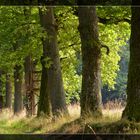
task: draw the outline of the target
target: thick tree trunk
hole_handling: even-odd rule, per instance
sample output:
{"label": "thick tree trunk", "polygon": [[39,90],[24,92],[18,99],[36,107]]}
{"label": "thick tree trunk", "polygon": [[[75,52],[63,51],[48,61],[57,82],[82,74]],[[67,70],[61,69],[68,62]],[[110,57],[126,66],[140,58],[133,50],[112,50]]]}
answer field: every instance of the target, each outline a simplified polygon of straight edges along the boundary
{"label": "thick tree trunk", "polygon": [[22,89],[22,80],[23,76],[21,70],[21,66],[17,66],[17,64],[14,69],[14,86],[15,90],[14,97],[14,114],[16,114],[20,113],[23,109],[23,104]]}
{"label": "thick tree trunk", "polygon": [[25,70],[25,81],[26,97],[26,106],[27,116],[33,116],[31,115],[35,114],[35,96],[33,90],[33,73],[34,65],[31,57],[30,55],[26,57],[25,60],[25,66],[24,64]]}
{"label": "thick tree trunk", "polygon": [[81,109],[81,116],[84,116],[88,114],[91,114],[96,117],[97,116],[102,116],[102,112],[101,110],[102,106],[101,99],[101,88],[100,90],[101,84],[101,79],[100,74],[101,76],[100,63],[101,52],[100,48],[98,36],[98,29],[96,11],[96,7],[92,7],[88,6],[86,7],[79,7],[79,14],[78,12],[79,20],[79,27],[78,27],[80,34],[82,46],[81,45],[82,55],[82,89],[80,97]]}
{"label": "thick tree trunk", "polygon": [[[38,116],[42,115],[42,113],[48,116],[50,116],[52,114],[51,109],[50,97],[47,82],[48,84],[48,77],[47,66],[46,68],[47,62],[44,60],[47,59],[47,50],[48,40],[46,36],[46,39],[43,40],[42,38],[43,48],[43,56],[41,57],[42,71],[41,79],[40,94],[39,100],[38,111]],[[39,13],[41,26],[45,28],[46,20],[48,19],[45,19],[45,15],[43,13],[42,8],[39,8]],[[47,18],[48,15],[48,12],[45,12]]]}
{"label": "thick tree trunk", "polygon": [[[65,99],[65,95],[63,85],[62,75],[61,70],[60,63],[59,52],[57,42],[57,34],[56,27],[53,10],[53,7],[47,7],[47,8],[46,12],[41,12],[40,10],[40,16],[42,28],[43,26],[47,33],[47,36],[45,40],[43,42],[43,53],[44,51],[43,57],[46,58],[46,64],[49,66],[44,69],[46,73],[46,77],[42,77],[47,83],[46,91],[47,91],[51,99],[52,110],[53,114],[60,114],[58,113],[63,112],[67,113],[66,103]],[[41,81],[41,83],[43,82],[45,81]],[[47,104],[45,103],[44,103],[45,105]],[[42,88],[41,90],[43,90]],[[40,101],[41,103],[41,100]]]}
{"label": "thick tree trunk", "polygon": [[122,116],[124,118],[126,118],[130,120],[140,121],[140,31],[139,33],[140,27],[140,7],[132,7],[132,11],[131,26],[131,30],[130,47],[130,58],[128,74],[127,92],[127,104]]}
{"label": "thick tree trunk", "polygon": [[11,76],[8,74],[6,74],[6,102],[5,107],[11,109],[12,107],[12,85]]}
{"label": "thick tree trunk", "polygon": [[[49,92],[47,84],[48,78],[47,68],[45,66],[47,65],[45,65],[46,63],[42,61],[42,71],[41,80],[40,95],[39,99],[38,112],[38,116],[40,116],[44,114],[47,116],[51,116],[52,112],[51,114],[51,106]],[[45,58],[45,57],[46,56],[42,57]]]}

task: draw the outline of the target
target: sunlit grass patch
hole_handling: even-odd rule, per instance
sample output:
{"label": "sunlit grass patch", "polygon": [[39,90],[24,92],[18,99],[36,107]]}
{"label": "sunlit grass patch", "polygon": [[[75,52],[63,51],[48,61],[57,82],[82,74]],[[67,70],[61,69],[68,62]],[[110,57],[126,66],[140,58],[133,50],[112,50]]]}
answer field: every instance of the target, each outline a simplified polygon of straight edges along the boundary
{"label": "sunlit grass patch", "polygon": [[[62,114],[58,117],[54,119],[50,118],[41,117],[39,118],[34,118],[29,125],[29,127],[34,128],[33,130],[32,128],[32,132],[35,133],[54,133],[64,125],[65,123],[73,121],[79,117],[79,110],[77,110],[76,108],[71,112],[68,113],[71,114],[67,116],[67,115]],[[36,129],[37,128],[39,129]]]}
{"label": "sunlit grass patch", "polygon": [[23,111],[20,115],[16,116],[10,111],[6,110],[2,110],[4,111],[0,114],[0,133],[11,134],[30,134],[34,133],[38,134],[49,133],[140,133],[140,123],[136,123],[127,121],[125,120],[121,120],[121,118],[122,112],[124,108],[123,107],[113,108],[107,107],[103,109],[103,117],[99,118],[96,118],[92,116],[88,116],[85,118],[80,118],[80,107],[77,103],[77,105],[69,105],[68,107],[69,115],[66,115],[62,114],[58,117],[54,118],[38,117],[34,116],[29,118],[25,117],[25,111]]}
{"label": "sunlit grass patch", "polygon": [[[68,106],[69,116],[66,116],[63,114],[56,118],[52,120],[52,118],[40,117],[39,118],[35,117],[31,117],[29,118],[25,117],[25,111],[23,111],[20,115],[16,116],[11,112],[9,112],[6,110],[5,110],[1,113],[1,117],[0,122],[1,123],[0,128],[0,133],[51,133],[60,132],[76,133],[81,130],[81,126],[82,127],[86,124],[92,122],[97,122],[95,123],[101,122],[101,120],[97,119],[97,121],[94,117],[94,120],[92,117],[87,119],[88,120],[80,120],[80,122],[74,120],[79,120],[80,114],[80,106],[78,105],[70,105]],[[66,125],[68,123],[72,124],[66,128],[65,126],[65,130],[61,131],[61,128]],[[103,119],[102,117],[102,121],[106,122],[106,119]],[[111,120],[114,121],[114,118]],[[106,115],[105,110],[104,113]],[[108,117],[110,117],[109,116],[105,116]],[[109,114],[108,112],[107,114]]]}

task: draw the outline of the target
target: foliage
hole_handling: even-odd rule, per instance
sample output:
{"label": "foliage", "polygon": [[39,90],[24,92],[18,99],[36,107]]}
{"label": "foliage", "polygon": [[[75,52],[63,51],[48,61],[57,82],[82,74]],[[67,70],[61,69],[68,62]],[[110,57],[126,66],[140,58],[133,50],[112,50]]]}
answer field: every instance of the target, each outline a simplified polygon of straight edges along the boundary
{"label": "foliage", "polygon": [[[45,37],[40,26],[39,21],[39,15],[37,7],[8,7],[0,6],[0,13],[1,14],[0,21],[0,34],[1,38],[0,43],[0,61],[1,59],[0,68],[9,73],[13,73],[13,69],[15,65],[24,65],[24,60],[27,55],[32,55],[33,60],[37,60],[37,66],[40,70],[41,67],[40,62],[40,58],[42,54],[42,44],[41,39]],[[82,65],[81,52],[80,45],[81,47],[80,36],[77,28],[78,26],[78,18],[75,14],[75,7],[65,7],[55,7],[55,15],[56,21],[58,25],[58,44],[60,52],[60,57],[63,76],[64,86],[67,98],[67,103],[71,102],[71,100],[79,100],[79,94],[81,91],[81,77]],[[102,47],[102,54],[101,67],[102,71],[101,75],[102,79],[102,86],[106,85],[110,88],[114,88],[116,82],[117,72],[119,69],[118,63],[120,59],[119,53],[121,46],[124,46],[130,35],[130,25],[122,19],[130,19],[130,7],[103,7],[99,6],[101,7],[97,7],[97,13],[100,18],[104,18],[109,19],[110,22],[108,22],[105,24],[99,23],[99,34],[101,42],[109,47],[110,51],[109,55],[106,55],[106,50]],[[26,14],[24,13],[26,9]]]}
{"label": "foliage", "polygon": [[[103,52],[107,51],[102,49],[103,53],[102,54],[102,62],[101,66],[102,70],[102,81],[103,85],[107,85],[111,88],[114,88],[114,86],[116,82],[115,80],[117,76],[117,72],[119,69],[119,67],[118,62],[120,61],[120,57],[119,52],[121,48],[121,46],[124,46],[129,38],[130,36],[130,25],[122,19],[126,18],[130,19],[130,8],[128,7],[98,7],[97,12],[99,17],[109,19],[110,23],[105,24],[99,23],[99,28],[100,38],[101,42],[109,47],[110,51],[109,55],[108,56]],[[120,21],[122,22],[117,22],[116,24],[116,21]]]}
{"label": "foliage", "polygon": [[[80,93],[82,62],[80,50],[80,38],[79,33],[77,28],[78,26],[78,20],[76,15],[74,15],[75,12],[73,7],[57,7],[56,10],[56,17],[59,29],[59,34],[58,39],[60,51],[61,58],[65,58],[66,59],[62,59],[62,68],[64,80],[64,84],[68,100],[74,95],[75,95],[77,99],[79,93]],[[130,26],[127,22],[123,22],[123,18],[127,18],[130,19],[130,8],[128,7],[97,7],[97,13],[99,17],[105,18],[109,18],[111,19],[111,23],[105,24],[99,23],[99,27],[100,41],[104,44],[108,46],[110,50],[110,54],[106,56],[106,51],[103,47],[102,52],[102,59],[101,63],[102,73],[101,72],[102,80],[102,86],[107,85],[111,88],[114,88],[114,86],[116,82],[117,72],[119,71],[119,67],[118,62],[120,61],[120,57],[119,52],[121,48],[122,45],[125,45],[130,35]],[[116,17],[118,21],[122,20],[122,22],[118,22],[116,25]]]}
{"label": "foliage", "polygon": [[126,93],[127,79],[128,71],[129,55],[130,55],[129,52],[129,44],[125,45],[127,46],[122,46],[120,52],[119,50],[119,54],[121,58],[119,62],[119,71],[117,72],[116,83],[114,86],[116,88],[112,89],[108,89],[110,88],[107,86],[103,86],[102,92],[103,102],[107,102],[109,100],[120,99],[126,101]]}
{"label": "foliage", "polygon": [[55,12],[58,25],[58,41],[59,45],[62,71],[63,75],[64,85],[65,90],[67,99],[67,103],[69,103],[76,100],[79,100],[79,95],[81,88],[81,75],[78,75],[76,69],[79,64],[79,61],[77,57],[77,52],[80,52],[80,38],[79,33],[77,29],[78,23],[78,18],[72,13],[74,12],[72,8],[70,7],[56,7]]}
{"label": "foliage", "polygon": [[24,14],[25,7],[3,7],[3,5],[0,9],[1,17],[0,29],[1,38],[0,42],[1,46],[1,52],[0,50],[1,56],[0,54],[1,60],[0,67],[5,70],[8,71],[12,70],[12,69],[16,64],[19,65],[23,65],[25,57],[31,54],[33,57],[35,59],[39,57],[41,53],[41,40],[40,40],[42,36],[41,31],[40,25],[38,23],[38,13],[36,9],[32,9],[28,8],[27,10],[31,10],[31,16],[29,13],[29,17],[25,15]]}

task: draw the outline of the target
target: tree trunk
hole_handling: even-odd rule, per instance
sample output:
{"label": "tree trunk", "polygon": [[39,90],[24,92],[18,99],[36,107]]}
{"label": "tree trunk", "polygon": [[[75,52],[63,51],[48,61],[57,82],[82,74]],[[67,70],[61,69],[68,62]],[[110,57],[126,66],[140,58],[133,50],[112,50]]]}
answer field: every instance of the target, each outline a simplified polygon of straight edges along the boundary
{"label": "tree trunk", "polygon": [[96,7],[92,7],[89,6],[85,7],[79,7],[78,18],[79,16],[79,27],[78,27],[80,34],[82,46],[81,45],[82,55],[82,90],[80,95],[81,111],[81,116],[84,116],[88,114],[91,114],[96,117],[97,116],[102,116],[102,112],[101,110],[102,106],[101,99],[101,74],[100,65],[101,51],[99,43],[97,19],[96,11]]}
{"label": "tree trunk", "polygon": [[130,58],[128,74],[127,92],[127,104],[122,116],[124,118],[126,118],[130,120],[140,121],[140,31],[139,33],[140,27],[140,7],[132,7],[131,27],[130,47]]}
{"label": "tree trunk", "polygon": [[[48,88],[47,83],[48,83],[48,79],[47,66],[46,68],[47,63],[46,63],[45,59],[47,59],[47,49],[48,41],[47,37],[43,40],[42,38],[43,48],[43,56],[41,57],[42,71],[41,79],[40,94],[39,100],[38,111],[38,116],[42,115],[42,113],[48,116],[50,116],[52,114],[51,109],[50,97]],[[43,13],[42,8],[39,8],[40,23],[43,28],[44,27],[47,19],[45,19],[45,15],[43,15]],[[46,16],[47,18],[48,14],[46,11]]]}
{"label": "tree trunk", "polygon": [[21,66],[16,65],[14,69],[14,85],[15,89],[14,98],[14,114],[16,114],[20,113],[23,109],[23,105],[22,90],[22,78],[23,78],[21,70]]}
{"label": "tree trunk", "polygon": [[31,115],[35,114],[35,96],[33,90],[33,73],[34,65],[32,60],[31,55],[30,55],[26,57],[25,60],[25,66],[24,64],[25,68],[25,81],[26,97],[26,106],[27,116],[33,116]]}
{"label": "tree trunk", "polygon": [[[33,72],[34,66],[30,53],[25,59],[25,66],[24,64],[25,72],[25,82],[26,98],[26,110],[27,116],[33,116],[31,115],[35,114],[35,96],[33,90]],[[27,38],[31,35],[30,26],[29,27],[30,22],[31,12],[31,7],[24,7],[24,11],[25,19],[28,24],[26,30],[27,28],[27,36],[28,34]]]}
{"label": "tree trunk", "polygon": [[51,116],[51,108],[50,99],[47,83],[48,79],[47,68],[45,66],[45,62],[42,61],[41,64],[42,62],[42,72],[41,79],[40,94],[39,100],[38,111],[38,116],[40,116],[44,114],[47,116]]}
{"label": "tree trunk", "polygon": [[0,72],[0,113],[2,110],[3,106],[3,102],[2,89],[3,82],[2,81],[2,73],[3,73],[1,69]]}
{"label": "tree trunk", "polygon": [[12,85],[11,76],[8,74],[6,74],[6,103],[5,107],[11,109],[12,107]]}
{"label": "tree trunk", "polygon": [[[46,12],[41,12],[41,10],[40,9],[40,14],[41,24],[47,32],[47,36],[45,40],[43,42],[43,62],[47,64],[44,70],[46,74],[46,77],[43,77],[47,85],[45,88],[47,88],[46,90],[48,93],[51,99],[52,111],[54,115],[58,115],[60,112],[64,112],[67,113],[66,103],[65,99],[65,95],[63,85],[62,75],[61,70],[60,63],[59,52],[57,42],[57,32],[56,27],[53,10],[53,7],[47,7],[47,8]],[[43,90],[41,86],[41,91]],[[43,81],[41,81],[41,85]],[[46,103],[43,104],[46,105]],[[46,58],[46,62],[45,60]],[[41,100],[40,101],[41,103]]]}

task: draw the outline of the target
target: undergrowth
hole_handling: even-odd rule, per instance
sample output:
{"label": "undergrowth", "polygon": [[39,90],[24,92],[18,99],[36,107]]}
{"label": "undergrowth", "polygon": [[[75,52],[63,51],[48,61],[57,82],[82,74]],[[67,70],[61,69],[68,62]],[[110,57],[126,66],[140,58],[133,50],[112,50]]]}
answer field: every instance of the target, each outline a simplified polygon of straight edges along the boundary
{"label": "undergrowth", "polygon": [[36,116],[28,118],[26,117],[24,112],[22,113],[18,116],[14,116],[11,111],[7,110],[3,110],[3,111],[0,115],[0,133],[3,134],[29,134],[36,133],[34,134],[53,133],[127,133],[132,134],[130,133],[136,134],[140,133],[140,123],[131,122],[127,120],[121,120],[121,116],[123,108],[116,108],[112,109],[108,108],[103,109],[103,117],[101,118],[93,118],[92,116],[88,116],[84,119],[80,118],[80,108],[78,105],[74,105],[68,107],[70,115],[66,116],[62,115],[54,120],[54,119],[42,117],[38,118]]}

